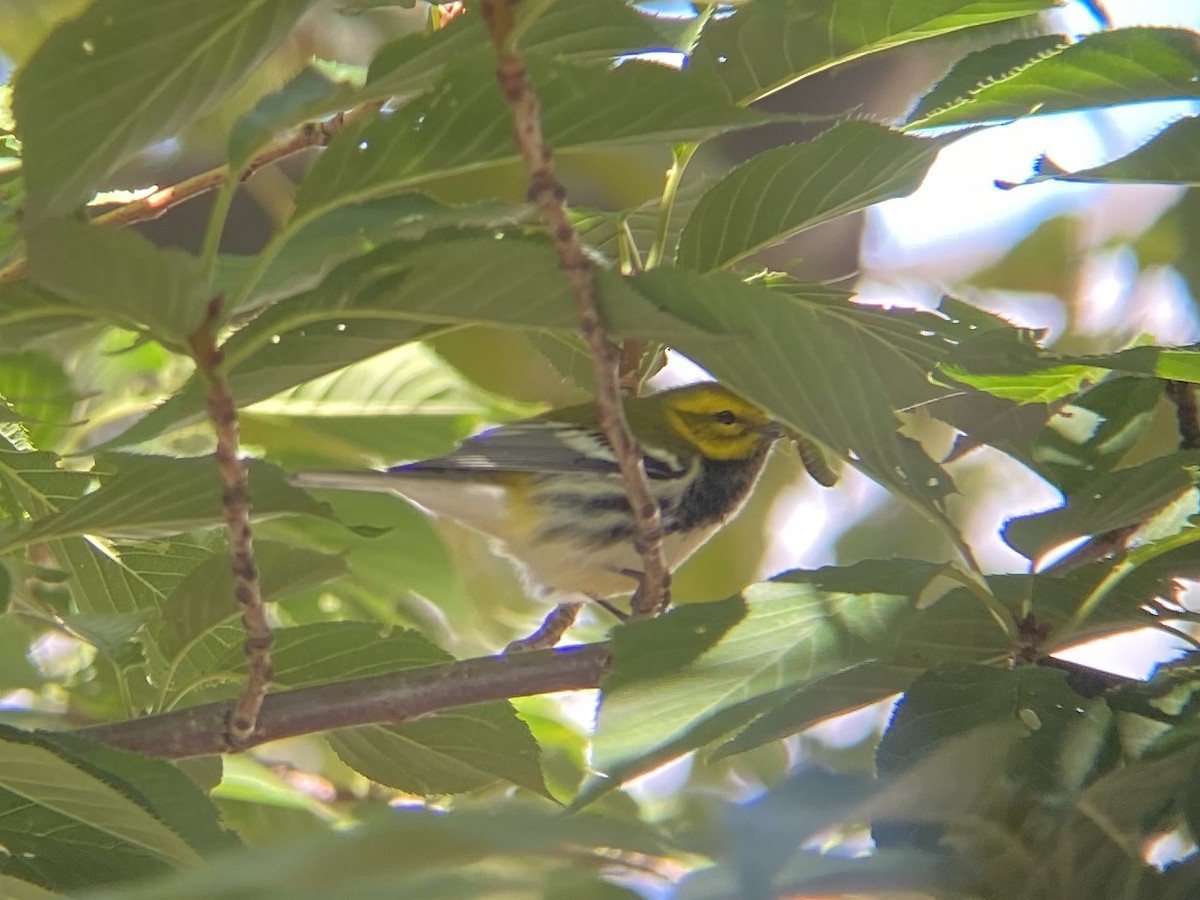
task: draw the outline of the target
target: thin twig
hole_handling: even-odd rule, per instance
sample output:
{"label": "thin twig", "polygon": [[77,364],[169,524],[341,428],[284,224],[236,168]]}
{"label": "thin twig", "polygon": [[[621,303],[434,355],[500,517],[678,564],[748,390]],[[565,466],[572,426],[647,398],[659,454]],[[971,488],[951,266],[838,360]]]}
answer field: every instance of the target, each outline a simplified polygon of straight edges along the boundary
{"label": "thin twig", "polygon": [[158,757],[179,758],[220,753],[255,746],[269,741],[339,728],[387,722],[398,723],[452,708],[510,698],[597,687],[611,662],[609,644],[599,643],[568,648],[479,658],[271,694],[263,702],[256,731],[242,745],[232,746],[222,730],[234,706],[229,700],[127,721],[84,728],[79,733],[108,744]]}
{"label": "thin twig", "polygon": [[[108,227],[123,227],[157,219],[176,206],[220,187],[229,177],[228,165],[222,165],[197,174],[138,199],[121,205],[92,218],[92,224]],[[243,182],[264,166],[279,161],[304,149],[325,146],[349,124],[377,111],[382,105],[378,102],[371,102],[324,120],[304,123],[293,132],[254,157],[237,178]],[[24,274],[26,262],[25,258],[19,258],[0,268],[0,283],[17,280]]]}
{"label": "thin twig", "polygon": [[518,0],[483,0],[482,10],[497,57],[497,78],[514,122],[514,139],[530,179],[529,200],[536,207],[551,236],[565,276],[575,299],[580,329],[590,351],[594,368],[598,422],[616,457],[630,503],[635,527],[635,545],[643,561],[643,575],[633,599],[633,609],[636,615],[652,615],[669,603],[670,575],[665,562],[660,510],[646,476],[642,453],[629,428],[621,401],[617,375],[618,351],[607,338],[596,302],[593,265],[565,211],[566,189],[553,171],[552,151],[542,136],[538,99],[526,73],[523,60],[510,39]]}
{"label": "thin twig", "polygon": [[209,384],[208,411],[216,436],[215,460],[222,485],[221,503],[227,530],[236,599],[240,607],[246,637],[245,649],[248,671],[246,686],[231,711],[227,726],[229,741],[235,747],[244,746],[255,733],[258,716],[272,677],[271,650],[273,638],[262,598],[257,567],[254,562],[246,465],[239,457],[239,435],[237,411],[226,376],[221,368],[222,354],[216,343],[216,328],[220,318],[222,299],[219,295],[210,303],[206,320],[188,339],[198,369]]}

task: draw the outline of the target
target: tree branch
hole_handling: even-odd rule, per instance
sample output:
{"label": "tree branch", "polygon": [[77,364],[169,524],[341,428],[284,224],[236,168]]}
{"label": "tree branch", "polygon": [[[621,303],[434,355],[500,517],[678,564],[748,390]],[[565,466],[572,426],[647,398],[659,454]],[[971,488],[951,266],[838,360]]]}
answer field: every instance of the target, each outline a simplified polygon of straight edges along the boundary
{"label": "tree branch", "polygon": [[[225,164],[197,174],[139,199],[123,204],[92,218],[91,224],[109,227],[122,227],[159,218],[172,208],[220,187],[229,177],[229,167]],[[378,110],[382,104],[372,101],[321,121],[309,121],[252,159],[238,176],[238,180],[244,182],[260,169],[310,147],[324,147],[348,125]],[[0,268],[0,283],[17,280],[24,275],[27,260],[20,258]]]}
{"label": "tree branch", "polygon": [[254,734],[244,744],[232,747],[224,728],[234,705],[229,700],[117,723],[88,727],[75,732],[111,745],[157,757],[178,758],[215,754],[243,749],[270,741],[340,728],[381,723],[399,723],[452,708],[517,697],[597,687],[610,664],[610,648],[606,642],[555,650],[543,650],[473,659],[271,694],[264,699]]}
{"label": "tree branch", "polygon": [[566,213],[566,189],[554,172],[551,149],[545,142],[541,128],[539,102],[512,36],[518,0],[483,0],[482,10],[497,57],[497,78],[514,123],[514,139],[530,179],[528,198],[537,209],[551,236],[563,271],[575,299],[580,329],[592,357],[599,424],[617,459],[634,519],[635,545],[643,561],[643,573],[631,607],[637,615],[655,614],[669,603],[670,575],[665,561],[660,510],[647,479],[642,453],[625,418],[618,383],[618,352],[606,335],[596,301],[593,265]]}
{"label": "tree branch", "polygon": [[211,301],[205,321],[188,340],[198,370],[209,384],[207,410],[216,436],[215,460],[222,485],[221,504],[227,528],[230,558],[237,600],[246,637],[245,647],[248,675],[244,690],[231,711],[227,725],[229,742],[238,747],[245,746],[255,731],[259,712],[273,676],[271,657],[273,634],[267,617],[254,558],[250,519],[251,503],[247,485],[248,469],[239,456],[239,434],[237,410],[226,375],[221,367],[223,355],[216,342],[216,331],[220,317],[222,299],[219,295]]}

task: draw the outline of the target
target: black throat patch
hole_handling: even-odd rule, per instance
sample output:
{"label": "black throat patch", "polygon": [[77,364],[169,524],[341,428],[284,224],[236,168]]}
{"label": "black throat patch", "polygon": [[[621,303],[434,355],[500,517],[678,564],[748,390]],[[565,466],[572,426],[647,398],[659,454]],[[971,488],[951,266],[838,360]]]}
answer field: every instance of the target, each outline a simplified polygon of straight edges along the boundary
{"label": "black throat patch", "polygon": [[768,447],[764,448],[748,459],[722,460],[702,459],[698,475],[671,509],[663,509],[665,533],[685,531],[723,521],[739,508],[756,481],[764,465]]}

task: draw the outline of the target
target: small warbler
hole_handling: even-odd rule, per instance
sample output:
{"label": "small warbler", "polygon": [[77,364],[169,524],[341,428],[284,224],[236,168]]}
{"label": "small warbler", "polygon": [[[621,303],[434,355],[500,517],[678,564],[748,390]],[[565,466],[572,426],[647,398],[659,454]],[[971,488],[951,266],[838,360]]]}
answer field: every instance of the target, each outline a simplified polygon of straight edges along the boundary
{"label": "small warbler", "polygon": [[[383,471],[314,471],[295,473],[291,482],[302,487],[392,491],[439,515],[449,516],[501,541],[508,553],[526,566],[533,580],[545,588],[601,599],[630,592],[638,583],[642,563],[633,543],[634,523],[615,455],[600,430],[593,403],[560,409],[484,431],[445,456],[399,465]],[[626,415],[644,454],[645,469],[661,510],[667,566],[673,571],[724,523],[739,511],[761,473],[770,447],[784,431],[761,410],[716,383],[700,383],[623,401]]]}

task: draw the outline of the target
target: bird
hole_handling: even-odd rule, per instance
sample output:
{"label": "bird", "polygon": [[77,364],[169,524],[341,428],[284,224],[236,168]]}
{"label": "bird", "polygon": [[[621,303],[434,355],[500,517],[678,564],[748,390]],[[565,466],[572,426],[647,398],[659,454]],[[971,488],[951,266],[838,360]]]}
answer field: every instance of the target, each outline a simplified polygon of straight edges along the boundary
{"label": "bird", "polygon": [[[594,403],[584,403],[494,427],[469,438],[449,454],[377,470],[313,470],[293,473],[291,483],[299,487],[391,491],[436,515],[453,518],[499,541],[502,551],[522,565],[532,583],[554,594],[581,595],[599,601],[629,593],[639,585],[643,563],[634,543],[635,523],[615,453],[601,431]],[[669,572],[676,569],[743,506],[762,472],[770,449],[786,431],[763,410],[716,382],[701,382],[640,397],[623,397],[624,412],[642,451],[645,470],[661,514],[664,554]]]}

